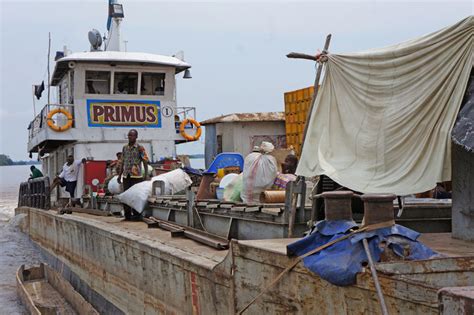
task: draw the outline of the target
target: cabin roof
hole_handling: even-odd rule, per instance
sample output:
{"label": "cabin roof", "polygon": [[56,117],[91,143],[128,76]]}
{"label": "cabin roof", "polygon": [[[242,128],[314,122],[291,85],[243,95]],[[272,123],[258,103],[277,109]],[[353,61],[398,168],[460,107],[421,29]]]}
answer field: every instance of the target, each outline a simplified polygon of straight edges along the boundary
{"label": "cabin roof", "polygon": [[261,121],[263,122],[280,121],[284,121],[285,117],[283,112],[261,112],[257,113],[234,113],[220,116],[206,120],[201,122],[201,125],[206,125],[220,123],[243,122],[257,122]]}
{"label": "cabin roof", "polygon": [[56,86],[69,68],[68,63],[72,61],[84,63],[88,62],[93,63],[107,62],[125,64],[156,65],[171,67],[175,68],[177,73],[178,73],[192,67],[191,65],[175,57],[147,53],[137,52],[105,51],[95,51],[91,52],[81,52],[73,53],[57,60],[53,75],[51,84]]}

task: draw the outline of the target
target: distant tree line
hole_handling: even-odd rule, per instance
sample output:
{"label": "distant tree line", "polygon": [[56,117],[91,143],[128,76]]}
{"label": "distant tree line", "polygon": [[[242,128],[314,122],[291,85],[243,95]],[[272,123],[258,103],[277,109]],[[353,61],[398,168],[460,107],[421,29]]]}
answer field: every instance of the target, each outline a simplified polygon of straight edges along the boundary
{"label": "distant tree line", "polygon": [[23,165],[40,164],[36,161],[13,161],[9,156],[4,154],[0,154],[0,166],[17,165]]}

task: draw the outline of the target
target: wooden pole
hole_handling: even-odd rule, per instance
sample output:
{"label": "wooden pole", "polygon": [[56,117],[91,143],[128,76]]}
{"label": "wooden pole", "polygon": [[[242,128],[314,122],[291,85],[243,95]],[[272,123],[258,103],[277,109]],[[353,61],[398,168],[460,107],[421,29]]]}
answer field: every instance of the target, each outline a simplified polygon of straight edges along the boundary
{"label": "wooden pole", "polygon": [[[317,71],[315,80],[314,85],[314,91],[310,107],[307,113],[305,125],[302,142],[300,154],[303,152],[304,145],[308,130],[310,118],[313,110],[314,104],[318,94],[319,88],[319,83],[322,71],[323,65],[322,63],[318,63]],[[327,54],[327,53],[330,43],[332,35],[328,34],[327,36],[322,54]],[[307,59],[309,58],[305,58],[309,55],[299,54],[304,56],[301,56],[299,58],[303,59]],[[295,53],[291,53],[293,54],[288,54],[294,56]],[[288,57],[291,58],[295,58],[293,57]],[[312,60],[316,60],[314,59],[309,59]],[[313,57],[317,58],[317,56]]]}
{"label": "wooden pole", "polygon": [[32,97],[33,103],[34,117],[36,117],[36,113],[35,98],[35,85],[32,85]]}
{"label": "wooden pole", "polygon": [[47,63],[48,81],[48,106],[50,103],[50,59],[51,41],[51,34],[49,31],[48,36],[49,39],[48,44],[48,50]]}
{"label": "wooden pole", "polygon": [[388,311],[387,308],[382,291],[373,260],[368,243],[367,239],[363,238],[365,239],[362,240],[364,249],[368,259],[369,266],[371,271],[372,277],[374,281],[376,290],[381,308],[382,314],[384,315],[388,315]]}
{"label": "wooden pole", "polygon": [[[313,109],[314,105],[319,89],[319,83],[322,71],[323,65],[322,59],[320,63],[320,58],[327,58],[325,55],[327,54],[332,35],[328,33],[325,43],[324,48],[321,54],[311,55],[300,53],[296,53],[294,52],[287,54],[287,58],[312,60],[318,63],[317,71],[314,83],[314,90],[310,106],[307,113],[306,118],[302,141],[300,151],[300,156],[302,154],[309,126],[310,119]],[[315,206],[317,210],[323,201],[320,200],[316,202]],[[322,180],[320,180],[321,186],[322,188]],[[317,193],[322,193],[322,191],[317,191]],[[292,196],[292,198],[297,198],[297,196]],[[293,202],[289,203],[293,205]]]}
{"label": "wooden pole", "polygon": [[299,53],[294,52],[287,54],[288,59],[289,58],[296,59],[304,59],[311,60],[316,62],[318,61],[318,57],[316,54],[315,56],[302,53]]}

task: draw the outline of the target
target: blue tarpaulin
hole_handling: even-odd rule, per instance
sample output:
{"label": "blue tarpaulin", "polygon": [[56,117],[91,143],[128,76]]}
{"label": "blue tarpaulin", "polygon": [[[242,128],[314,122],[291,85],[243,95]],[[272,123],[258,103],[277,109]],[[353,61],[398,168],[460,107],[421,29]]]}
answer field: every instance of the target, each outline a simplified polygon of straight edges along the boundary
{"label": "blue tarpaulin", "polygon": [[[397,255],[409,260],[417,260],[434,258],[440,255],[418,241],[419,233],[399,225],[394,226],[358,233],[319,252],[303,259],[304,266],[332,284],[343,286],[355,284],[357,274],[368,261],[361,241],[366,238],[374,261],[379,261],[384,248],[390,248]],[[300,256],[326,243],[340,238],[357,225],[352,221],[337,220],[339,221],[319,221],[311,234],[304,238],[287,246],[287,254]]]}

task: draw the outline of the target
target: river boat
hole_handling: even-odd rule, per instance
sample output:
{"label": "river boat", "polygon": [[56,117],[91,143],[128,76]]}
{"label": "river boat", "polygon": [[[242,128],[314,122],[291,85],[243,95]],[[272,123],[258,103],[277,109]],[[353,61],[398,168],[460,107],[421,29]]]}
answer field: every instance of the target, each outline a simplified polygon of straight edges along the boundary
{"label": "river boat", "polygon": [[[127,143],[127,133],[132,128],[138,131],[138,142],[146,149],[151,164],[177,157],[176,144],[199,140],[200,130],[195,124],[196,107],[178,106],[176,89],[178,82],[177,75],[184,73],[184,79],[191,78],[190,70],[191,65],[184,60],[184,52],[179,52],[172,56],[140,52],[125,51],[121,35],[121,27],[124,22],[124,11],[122,5],[111,0],[109,4],[109,13],[106,37],[94,29],[89,32],[90,50],[83,52],[72,52],[65,47],[62,51],[56,52],[55,65],[48,86],[51,93],[56,92],[57,102],[52,102],[49,97],[47,103],[29,124],[28,150],[29,154],[38,153],[43,173],[52,180],[60,173],[68,156],[72,155],[75,160],[88,159],[79,171],[75,198],[86,197],[97,191],[107,176],[106,167],[107,160],[116,160],[116,153],[122,151],[123,145]],[[63,188],[52,193],[52,204],[58,204],[70,197]]]}
{"label": "river boat", "polygon": [[[140,142],[149,153],[152,162],[158,162],[166,157],[176,157],[176,144],[197,140],[200,134],[195,118],[196,108],[178,106],[176,94],[176,75],[182,72],[187,79],[191,65],[184,61],[183,53],[169,56],[123,51],[121,47],[120,26],[124,17],[123,7],[114,0],[110,0],[108,30],[104,46],[98,31],[90,31],[91,51],[71,54],[67,49],[59,52],[50,85],[58,87],[58,103],[46,105],[29,125],[28,152],[39,154],[46,177],[32,180],[21,185],[17,213],[25,218],[20,227],[40,249],[47,262],[101,314],[342,314],[381,314],[382,297],[390,314],[473,314],[474,250],[471,241],[452,238],[450,233],[424,233],[419,240],[444,256],[433,259],[410,261],[403,259],[377,261],[371,271],[366,265],[357,273],[355,285],[336,286],[300,265],[293,265],[296,258],[288,256],[287,247],[313,225],[317,209],[314,202],[305,204],[307,188],[304,178],[293,182],[286,191],[285,202],[278,204],[248,204],[211,199],[198,200],[191,188],[185,194],[168,196],[153,193],[148,196],[144,222],[126,222],[120,217],[94,213],[121,212],[121,202],[113,196],[97,196],[93,212],[72,208],[58,210],[56,206],[68,197],[62,189],[50,197],[49,178],[54,178],[69,155],[88,159],[80,173],[77,190],[84,196],[98,191],[98,185],[105,177],[106,161],[113,158],[126,142],[126,132],[131,128],[138,129]],[[429,221],[437,221],[440,231],[450,224],[449,205],[422,204],[433,213]],[[19,269],[18,280],[24,286],[31,280],[44,277],[45,264],[27,274],[23,266]],[[394,224],[395,214],[402,211],[389,202],[381,222]],[[420,212],[416,211],[407,216],[413,228],[427,225]],[[351,207],[350,196],[346,206]],[[374,203],[379,196],[372,196]],[[31,274],[40,274],[30,279]]]}
{"label": "river boat", "polygon": [[85,314],[90,315],[99,314],[72,286],[69,282],[64,279],[59,273],[46,264],[42,264],[28,268],[23,265],[20,266],[16,274],[17,286],[17,290],[23,304],[30,314],[35,315],[52,315]]}

